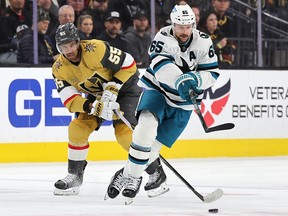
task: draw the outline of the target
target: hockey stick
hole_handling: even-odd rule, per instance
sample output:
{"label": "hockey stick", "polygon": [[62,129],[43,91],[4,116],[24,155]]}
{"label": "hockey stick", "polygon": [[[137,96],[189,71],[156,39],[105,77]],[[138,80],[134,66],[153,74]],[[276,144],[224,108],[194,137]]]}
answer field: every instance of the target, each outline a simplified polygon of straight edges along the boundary
{"label": "hockey stick", "polygon": [[186,181],[182,175],[178,173],[172,165],[161,155],[159,155],[164,164],[182,181],[195,195],[205,203],[208,203],[213,202],[217,200],[222,197],[223,193],[223,191],[222,190],[218,188],[218,189],[204,196],[200,194],[197,190]]}
{"label": "hockey stick", "polygon": [[191,91],[190,96],[191,99],[195,110],[197,115],[198,116],[203,127],[205,132],[207,133],[216,131],[227,130],[234,128],[236,126],[232,123],[227,123],[223,124],[208,128],[208,127],[206,123],[198,105],[196,99],[195,95],[196,95],[194,91]]}
{"label": "hockey stick", "polygon": [[[159,155],[160,158],[167,167],[183,182],[184,182],[187,187],[199,198],[205,203],[208,203],[213,202],[217,200],[222,197],[223,193],[224,192],[220,189],[218,189],[210,193],[205,196],[202,195],[184,179],[174,168],[162,155]],[[122,114],[119,110],[114,110],[115,114],[117,114],[120,119],[133,131],[133,129],[130,123]]]}

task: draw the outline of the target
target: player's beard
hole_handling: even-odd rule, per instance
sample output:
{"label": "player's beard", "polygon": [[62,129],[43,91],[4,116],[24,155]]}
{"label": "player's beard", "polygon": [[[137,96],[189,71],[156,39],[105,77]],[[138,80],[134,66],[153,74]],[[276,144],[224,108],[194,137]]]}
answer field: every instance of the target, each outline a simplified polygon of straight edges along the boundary
{"label": "player's beard", "polygon": [[181,34],[183,35],[176,36],[177,40],[181,43],[185,43],[189,40],[190,36],[185,34]]}
{"label": "player's beard", "polygon": [[79,47],[78,49],[73,52],[72,52],[65,54],[65,56],[69,61],[74,62],[79,62],[81,58],[81,50]]}

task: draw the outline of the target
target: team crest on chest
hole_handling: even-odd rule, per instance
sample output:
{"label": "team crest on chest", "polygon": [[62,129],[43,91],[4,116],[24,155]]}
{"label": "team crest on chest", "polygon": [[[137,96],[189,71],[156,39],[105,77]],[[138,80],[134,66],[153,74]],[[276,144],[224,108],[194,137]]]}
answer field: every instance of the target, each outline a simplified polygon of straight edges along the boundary
{"label": "team crest on chest", "polygon": [[93,51],[94,53],[94,49],[97,47],[93,44],[91,43],[89,43],[84,46],[84,50],[85,52],[89,52]]}
{"label": "team crest on chest", "polygon": [[79,87],[86,92],[91,93],[93,94],[98,93],[103,91],[103,87],[102,86],[103,82],[107,82],[108,81],[101,77],[96,71],[92,76],[88,78],[83,82],[78,84]]}
{"label": "team crest on chest", "polygon": [[58,69],[62,66],[62,62],[61,61],[57,61],[54,65],[54,67],[56,70],[60,70]]}

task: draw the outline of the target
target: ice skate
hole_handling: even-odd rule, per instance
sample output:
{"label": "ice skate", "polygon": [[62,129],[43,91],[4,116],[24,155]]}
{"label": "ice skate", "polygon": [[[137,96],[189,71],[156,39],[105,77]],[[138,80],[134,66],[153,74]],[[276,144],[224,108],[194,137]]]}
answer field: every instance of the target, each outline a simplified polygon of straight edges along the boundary
{"label": "ice skate", "polygon": [[124,186],[125,184],[125,177],[123,176],[123,172],[124,168],[122,168],[114,174],[114,175],[111,179],[110,183],[108,187],[107,192],[104,197],[104,200],[107,200],[109,198],[113,199],[117,197]]}
{"label": "ice skate", "polygon": [[122,195],[126,198],[125,203],[125,205],[128,205],[132,203],[133,201],[133,199],[139,191],[140,190],[140,186],[142,181],[142,177],[138,178],[134,178],[130,176],[127,180],[127,184],[125,186],[124,190],[122,191]]}
{"label": "ice skate", "polygon": [[54,195],[78,195],[80,191],[80,187],[82,184],[83,177],[81,180],[81,177],[74,174],[69,174],[64,178],[62,179],[57,181],[54,185],[55,186]]}
{"label": "ice skate", "polygon": [[78,195],[80,191],[80,186],[82,185],[83,181],[83,177],[85,168],[87,164],[87,161],[75,161],[69,160],[68,163],[68,172],[69,174],[64,178],[57,181],[54,185],[55,186],[54,195],[66,196],[73,195]]}
{"label": "ice skate", "polygon": [[167,185],[166,180],[167,178],[162,166],[163,165],[159,165],[155,171],[154,173],[149,175],[149,179],[145,186],[144,187],[145,191],[147,191],[147,194],[150,198],[158,196],[163,194],[169,191],[169,187]]}

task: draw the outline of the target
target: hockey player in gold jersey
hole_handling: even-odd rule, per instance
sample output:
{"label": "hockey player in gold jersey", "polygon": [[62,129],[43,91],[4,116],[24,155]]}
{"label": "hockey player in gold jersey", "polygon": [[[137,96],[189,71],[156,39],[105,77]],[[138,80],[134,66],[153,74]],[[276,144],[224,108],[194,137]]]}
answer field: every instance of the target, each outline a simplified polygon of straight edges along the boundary
{"label": "hockey player in gold jersey", "polygon": [[[67,195],[78,194],[83,181],[83,176],[85,168],[87,164],[86,158],[88,153],[89,145],[88,138],[93,131],[98,130],[104,120],[113,120],[113,125],[117,142],[128,152],[132,138],[132,132],[118,117],[113,110],[121,110],[124,114],[125,118],[134,126],[138,123],[135,117],[135,112],[142,90],[137,84],[139,77],[139,73],[134,60],[131,55],[111,46],[103,41],[97,40],[86,40],[80,41],[77,29],[72,22],[59,26],[56,32],[56,42],[57,48],[61,54],[52,67],[53,76],[62,102],[70,112],[76,113],[77,117],[70,122],[68,129],[69,140],[68,147],[68,174],[65,178],[58,180],[55,184],[54,195]],[[149,170],[152,174],[155,169],[159,169],[159,164],[156,160]]]}

